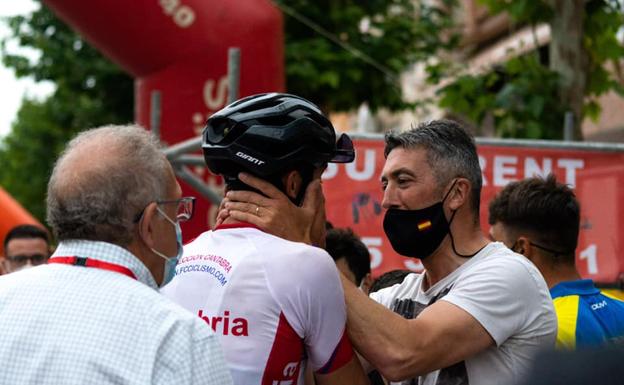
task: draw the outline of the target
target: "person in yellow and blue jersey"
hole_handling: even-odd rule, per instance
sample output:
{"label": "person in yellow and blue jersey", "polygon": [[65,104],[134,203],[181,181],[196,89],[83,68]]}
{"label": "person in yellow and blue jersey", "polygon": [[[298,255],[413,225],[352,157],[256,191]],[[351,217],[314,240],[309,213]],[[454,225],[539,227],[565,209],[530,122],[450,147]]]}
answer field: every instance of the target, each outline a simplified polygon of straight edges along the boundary
{"label": "person in yellow and blue jersey", "polygon": [[614,342],[624,336],[624,302],[601,291],[593,285],[592,280],[585,279],[561,282],[550,289],[558,319],[558,325],[557,346],[568,348],[599,345],[605,342]]}
{"label": "person in yellow and blue jersey", "polygon": [[508,184],[490,203],[489,210],[490,235],[493,240],[501,241],[514,251],[523,255],[533,262],[542,274],[550,290],[558,320],[557,348],[575,349],[581,347],[600,345],[624,340],[624,301],[610,294],[601,292],[590,279],[581,279],[575,265],[575,250],[577,246],[580,220],[580,206],[572,190],[567,186],[558,182],[552,174],[545,178],[535,177]]}

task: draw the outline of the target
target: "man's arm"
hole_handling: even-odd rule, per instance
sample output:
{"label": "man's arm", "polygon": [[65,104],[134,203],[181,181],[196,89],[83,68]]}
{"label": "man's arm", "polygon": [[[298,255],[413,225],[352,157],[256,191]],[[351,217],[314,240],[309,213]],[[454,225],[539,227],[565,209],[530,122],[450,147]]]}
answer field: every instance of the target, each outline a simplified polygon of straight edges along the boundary
{"label": "man's arm", "polygon": [[391,311],[367,297],[350,282],[345,277],[341,277],[347,303],[348,319],[347,330],[356,349],[361,354],[387,378],[394,381],[398,381],[422,375],[438,369],[446,367],[470,357],[494,344],[494,340],[477,320],[468,313],[455,305],[441,300],[425,309],[416,319],[408,320]]}

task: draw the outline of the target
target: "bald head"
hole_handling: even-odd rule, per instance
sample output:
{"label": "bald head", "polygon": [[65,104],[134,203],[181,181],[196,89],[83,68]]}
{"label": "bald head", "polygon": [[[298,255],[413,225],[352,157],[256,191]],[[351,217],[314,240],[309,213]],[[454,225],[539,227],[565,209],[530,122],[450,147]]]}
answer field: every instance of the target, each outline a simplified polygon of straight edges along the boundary
{"label": "bald head", "polygon": [[59,241],[70,239],[86,239],[103,241],[126,246],[132,241],[133,218],[150,202],[164,198],[175,183],[171,167],[159,148],[158,144],[147,131],[137,126],[107,126],[83,132],[71,141],[56,163],[48,185],[47,204],[47,220]]}

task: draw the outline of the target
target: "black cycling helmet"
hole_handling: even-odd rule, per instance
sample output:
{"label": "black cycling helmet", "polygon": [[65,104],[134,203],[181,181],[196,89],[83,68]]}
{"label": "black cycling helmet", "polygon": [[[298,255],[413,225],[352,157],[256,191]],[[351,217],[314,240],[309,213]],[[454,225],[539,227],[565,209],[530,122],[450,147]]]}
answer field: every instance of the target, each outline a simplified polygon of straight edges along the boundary
{"label": "black cycling helmet", "polygon": [[337,142],[333,126],[316,105],[298,96],[280,93],[266,93],[251,96],[238,100],[212,115],[208,120],[203,133],[202,148],[206,164],[212,173],[224,175],[226,180],[235,180],[238,173],[244,171],[264,178],[271,177],[303,165],[308,165],[314,168],[324,167],[328,162],[345,163],[353,161],[355,155],[352,140],[344,133]]}

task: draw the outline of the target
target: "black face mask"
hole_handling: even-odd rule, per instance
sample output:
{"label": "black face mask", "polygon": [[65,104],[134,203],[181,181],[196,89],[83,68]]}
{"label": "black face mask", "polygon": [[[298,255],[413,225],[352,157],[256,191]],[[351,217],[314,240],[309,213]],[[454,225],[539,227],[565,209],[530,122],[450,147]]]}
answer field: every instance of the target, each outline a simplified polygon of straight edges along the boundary
{"label": "black face mask", "polygon": [[450,224],[454,217],[454,211],[449,223],[444,215],[443,204],[455,185],[456,180],[447,193],[441,201],[423,209],[412,210],[388,209],[385,215],[383,224],[384,230],[394,250],[399,254],[408,257],[414,257],[422,260],[431,255],[440,245],[446,236],[450,231]]}

